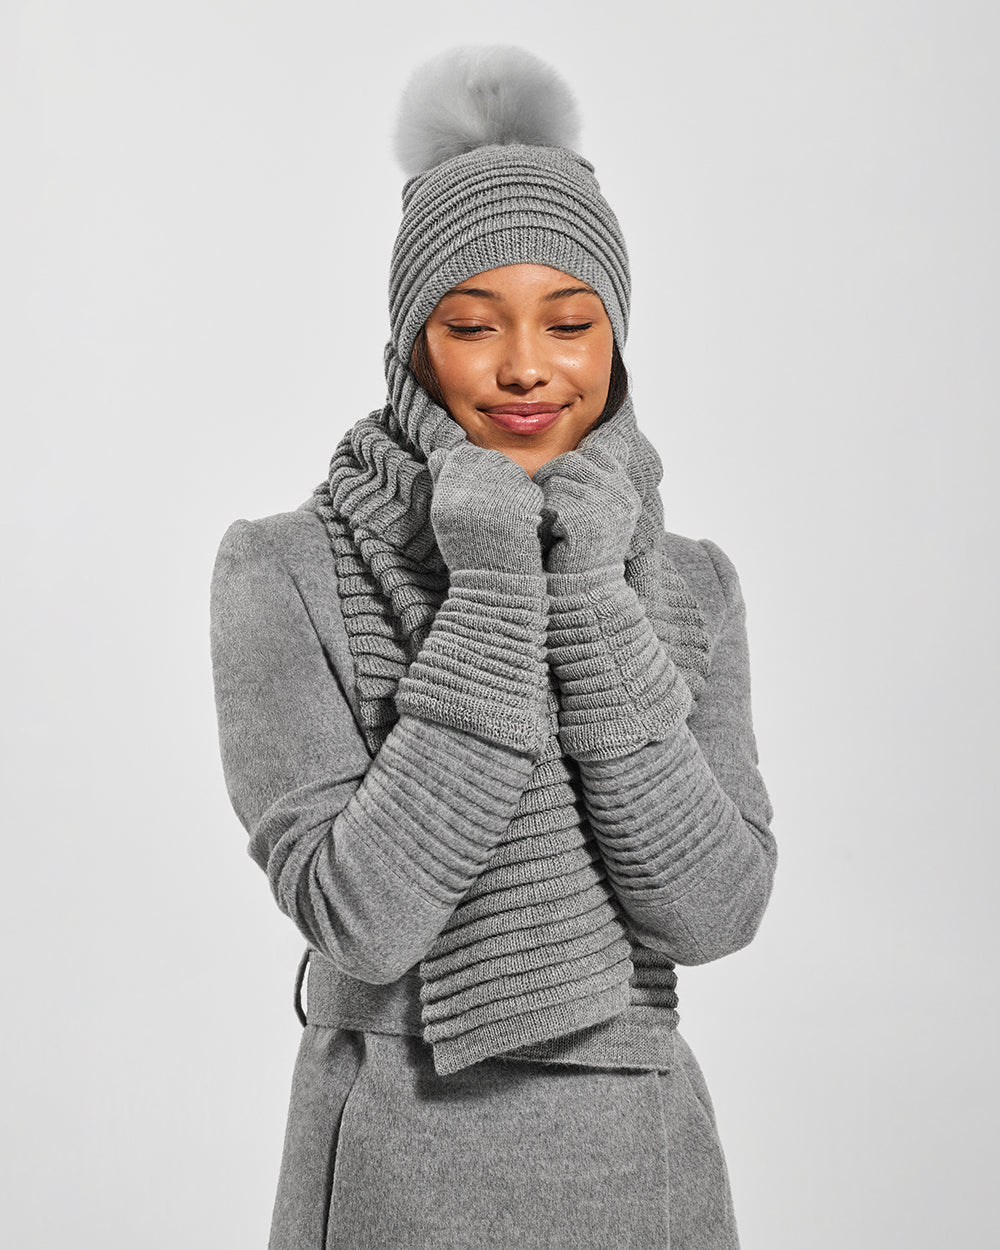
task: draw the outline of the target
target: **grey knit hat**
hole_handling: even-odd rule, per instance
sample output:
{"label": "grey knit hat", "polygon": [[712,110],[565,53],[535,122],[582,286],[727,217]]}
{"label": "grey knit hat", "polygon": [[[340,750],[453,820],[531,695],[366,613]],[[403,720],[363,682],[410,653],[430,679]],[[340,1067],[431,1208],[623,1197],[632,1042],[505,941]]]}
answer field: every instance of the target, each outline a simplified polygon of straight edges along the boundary
{"label": "grey knit hat", "polygon": [[626,248],[617,219],[601,193],[592,165],[575,150],[577,124],[575,104],[567,87],[549,66],[521,48],[499,47],[450,49],[418,69],[403,94],[396,136],[396,152],[409,178],[403,189],[403,214],[392,255],[389,296],[392,341],[399,360],[407,361],[420,329],[442,296],[456,284],[477,273],[507,265],[531,263],[551,266],[593,286],[603,301],[620,351],[624,348],[628,325],[630,278]]}

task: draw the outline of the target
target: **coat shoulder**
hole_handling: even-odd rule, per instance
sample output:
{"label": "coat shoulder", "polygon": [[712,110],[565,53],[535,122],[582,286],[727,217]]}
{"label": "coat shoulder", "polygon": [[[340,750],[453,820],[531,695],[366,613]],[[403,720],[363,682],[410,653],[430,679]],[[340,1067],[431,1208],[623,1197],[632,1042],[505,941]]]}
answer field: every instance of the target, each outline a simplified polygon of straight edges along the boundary
{"label": "coat shoulder", "polygon": [[335,557],[324,521],[307,502],[295,509],[232,524],[224,543],[237,528],[270,553],[269,558],[290,577],[296,588],[331,666],[336,672],[356,711],[356,688],[354,663],[341,610]]}
{"label": "coat shoulder", "polygon": [[667,558],[685,580],[709,621],[720,624],[726,610],[728,599],[726,588],[721,578],[716,553],[719,549],[712,540],[694,538],[666,530],[664,549]]}
{"label": "coat shoulder", "polygon": [[322,563],[330,551],[323,522],[316,512],[303,505],[299,509],[253,518],[239,518],[230,524],[222,537],[220,548],[235,554],[242,549],[260,552],[273,548],[273,556],[292,565],[300,564],[305,558]]}
{"label": "coat shoulder", "polygon": [[311,507],[304,503],[298,508],[255,518],[251,523],[262,536],[267,536],[273,543],[279,555],[290,558],[293,563],[299,563],[305,558],[321,560],[330,558],[330,546],[322,519]]}

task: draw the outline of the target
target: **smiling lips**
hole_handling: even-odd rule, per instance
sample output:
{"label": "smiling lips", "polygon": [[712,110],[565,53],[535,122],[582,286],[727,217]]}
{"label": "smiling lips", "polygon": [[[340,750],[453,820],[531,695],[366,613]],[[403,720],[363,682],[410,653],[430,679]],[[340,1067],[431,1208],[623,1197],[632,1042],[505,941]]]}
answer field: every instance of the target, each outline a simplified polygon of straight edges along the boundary
{"label": "smiling lips", "polygon": [[552,425],[565,406],[556,404],[508,402],[482,411],[492,420],[507,430],[520,433],[534,433],[545,429]]}

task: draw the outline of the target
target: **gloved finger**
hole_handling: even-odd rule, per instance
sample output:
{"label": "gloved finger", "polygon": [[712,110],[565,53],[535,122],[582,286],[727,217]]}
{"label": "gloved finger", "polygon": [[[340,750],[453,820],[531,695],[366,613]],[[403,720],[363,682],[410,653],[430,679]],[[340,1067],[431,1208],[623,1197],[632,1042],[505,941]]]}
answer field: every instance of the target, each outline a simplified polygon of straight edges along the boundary
{"label": "gloved finger", "polygon": [[627,487],[632,484],[623,466],[606,451],[602,449],[588,453],[576,452],[568,453],[560,466],[543,476],[540,469],[535,476],[536,482],[542,476],[542,484],[548,494],[561,491],[571,482],[588,487],[592,492],[600,494],[613,493],[627,493]]}
{"label": "gloved finger", "polygon": [[545,462],[534,471],[533,480],[541,486],[560,474],[561,470],[567,459],[574,452],[570,451],[562,453]]}
{"label": "gloved finger", "polygon": [[603,440],[602,446],[614,460],[627,469],[630,461],[631,454],[628,442],[622,435],[616,432],[609,432]]}

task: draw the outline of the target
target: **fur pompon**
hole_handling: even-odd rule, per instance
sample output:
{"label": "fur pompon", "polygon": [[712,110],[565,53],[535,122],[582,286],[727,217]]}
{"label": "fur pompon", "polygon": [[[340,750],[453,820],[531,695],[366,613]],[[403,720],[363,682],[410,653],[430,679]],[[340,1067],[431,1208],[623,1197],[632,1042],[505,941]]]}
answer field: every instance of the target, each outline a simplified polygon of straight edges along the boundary
{"label": "fur pompon", "polygon": [[577,108],[571,91],[554,69],[535,55],[517,46],[496,45],[455,47],[440,54],[418,67],[402,93],[393,150],[408,177],[419,174],[450,158],[483,145],[513,143],[577,147],[579,128]]}

